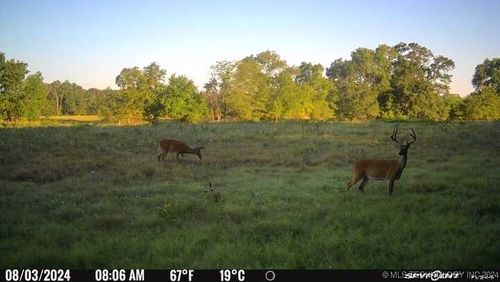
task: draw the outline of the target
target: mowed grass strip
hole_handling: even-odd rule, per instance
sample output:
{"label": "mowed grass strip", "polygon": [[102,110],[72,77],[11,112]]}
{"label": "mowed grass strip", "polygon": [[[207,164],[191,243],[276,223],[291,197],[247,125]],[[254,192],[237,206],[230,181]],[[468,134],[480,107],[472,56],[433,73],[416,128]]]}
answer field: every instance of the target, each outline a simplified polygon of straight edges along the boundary
{"label": "mowed grass strip", "polygon": [[[500,122],[459,123],[398,123],[378,122],[356,123],[268,122],[254,123],[246,122],[190,125],[163,121],[157,126],[111,126],[81,123],[63,127],[0,128],[0,267],[139,268],[281,268],[304,269],[375,268],[495,268],[500,260],[500,193],[498,168],[500,164]],[[383,159],[397,158],[397,150],[390,139],[394,126],[399,126],[402,138],[409,127],[416,129],[418,141],[409,149],[407,166],[400,180],[396,181],[394,195],[389,196],[384,182],[369,182],[363,195],[354,187],[347,193],[346,184],[352,175],[352,162],[358,158]],[[158,141],[169,137],[204,146],[203,160],[187,154],[177,165],[173,153],[162,164],[156,161]],[[214,191],[209,190],[209,181]]]}

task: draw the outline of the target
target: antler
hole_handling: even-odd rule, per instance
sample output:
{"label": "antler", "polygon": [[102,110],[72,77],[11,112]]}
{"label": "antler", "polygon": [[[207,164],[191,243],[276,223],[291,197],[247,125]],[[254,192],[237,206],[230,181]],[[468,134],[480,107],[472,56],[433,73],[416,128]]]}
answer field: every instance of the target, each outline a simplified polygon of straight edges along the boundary
{"label": "antler", "polygon": [[411,128],[409,129],[411,129],[411,133],[408,134],[414,139],[410,142],[407,142],[407,145],[409,145],[415,142],[417,138],[416,135],[415,131]]}
{"label": "antler", "polygon": [[392,135],[391,134],[391,139],[395,142],[399,144],[401,143],[397,140],[397,136],[398,130],[399,129],[395,128]]}

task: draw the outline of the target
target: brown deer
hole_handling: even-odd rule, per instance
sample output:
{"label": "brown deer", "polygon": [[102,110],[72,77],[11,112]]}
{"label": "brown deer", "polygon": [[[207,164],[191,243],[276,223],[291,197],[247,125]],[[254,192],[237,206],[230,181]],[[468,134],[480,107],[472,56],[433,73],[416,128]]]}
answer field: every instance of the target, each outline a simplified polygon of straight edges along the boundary
{"label": "brown deer", "polygon": [[189,147],[186,143],[178,140],[170,139],[162,139],[159,144],[159,148],[158,161],[164,160],[168,153],[176,153],[176,160],[179,161],[179,155],[182,155],[183,158],[185,154],[190,154],[197,155],[202,160],[201,151],[199,151],[205,147],[201,146],[196,146],[193,148]]}
{"label": "brown deer", "polygon": [[353,170],[353,178],[347,184],[348,192],[350,188],[359,181],[362,180],[358,190],[364,193],[364,188],[369,180],[386,180],[390,196],[393,192],[394,181],[400,178],[402,173],[406,166],[408,149],[416,140],[416,134],[412,128],[409,134],[413,139],[412,141],[403,143],[403,140],[399,141],[397,139],[398,130],[394,129],[391,139],[396,143],[399,148],[399,160],[359,160],[354,163]]}

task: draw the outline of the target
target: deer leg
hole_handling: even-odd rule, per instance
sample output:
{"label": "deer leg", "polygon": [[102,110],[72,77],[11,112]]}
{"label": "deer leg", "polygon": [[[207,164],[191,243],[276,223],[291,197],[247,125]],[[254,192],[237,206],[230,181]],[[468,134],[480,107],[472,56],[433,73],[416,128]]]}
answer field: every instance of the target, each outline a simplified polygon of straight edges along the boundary
{"label": "deer leg", "polygon": [[177,164],[179,161],[179,157],[180,153],[176,153],[176,158]]}
{"label": "deer leg", "polygon": [[359,175],[355,176],[354,177],[354,178],[347,183],[347,191],[349,191],[351,187],[364,177],[361,176]]}
{"label": "deer leg", "polygon": [[163,151],[160,146],[158,149],[157,161],[159,162],[161,158],[161,156],[163,152]]}
{"label": "deer leg", "polygon": [[396,180],[388,180],[387,183],[390,197],[392,195],[393,191],[394,181]]}
{"label": "deer leg", "polygon": [[159,163],[161,161],[159,160],[164,161],[165,158],[167,154],[168,153],[164,151],[160,151],[160,154],[159,152],[157,159]]}
{"label": "deer leg", "polygon": [[364,188],[367,183],[368,183],[369,179],[369,178],[365,176],[359,187],[358,187],[361,192],[364,192]]}

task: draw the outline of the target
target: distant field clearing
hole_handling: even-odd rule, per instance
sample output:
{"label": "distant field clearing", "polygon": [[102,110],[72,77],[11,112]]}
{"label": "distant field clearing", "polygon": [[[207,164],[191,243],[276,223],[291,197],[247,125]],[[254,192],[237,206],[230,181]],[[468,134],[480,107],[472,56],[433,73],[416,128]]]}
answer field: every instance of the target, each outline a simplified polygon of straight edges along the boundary
{"label": "distant field clearing", "polygon": [[102,121],[102,119],[97,115],[73,115],[67,116],[69,115],[65,115],[63,116],[52,116],[44,117],[43,119],[49,120],[68,121],[86,121],[91,122],[96,121]]}

